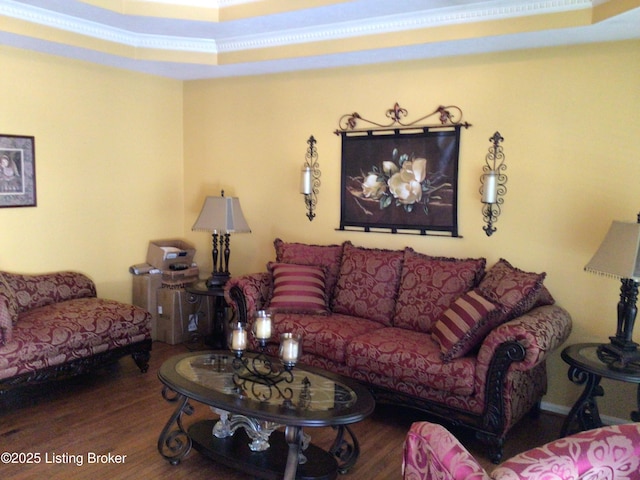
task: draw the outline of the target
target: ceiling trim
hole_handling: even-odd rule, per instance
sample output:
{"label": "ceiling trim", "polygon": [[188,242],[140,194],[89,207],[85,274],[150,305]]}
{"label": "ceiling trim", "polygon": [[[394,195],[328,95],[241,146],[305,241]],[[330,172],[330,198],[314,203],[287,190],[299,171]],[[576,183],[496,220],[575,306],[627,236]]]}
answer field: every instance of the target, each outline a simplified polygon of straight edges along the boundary
{"label": "ceiling trim", "polygon": [[[183,79],[187,73],[170,71],[180,64],[189,64],[211,74],[211,68],[238,65],[237,72],[269,73],[278,69],[274,62],[319,59],[323,57],[336,65],[373,63],[374,52],[395,50],[402,59],[402,48],[411,49],[411,58],[433,56],[435,52],[460,52],[459,46],[474,38],[495,51],[496,39],[502,36],[507,44],[516,36],[527,39],[528,45],[584,43],[590,29],[594,41],[617,39],[640,38],[640,28],[630,34],[629,18],[640,19],[640,0],[437,0],[425,6],[424,0],[396,0],[405,10],[397,9],[381,0],[366,2],[362,0],[272,0],[187,0],[187,5],[176,6],[177,0],[123,0],[119,3],[111,0],[0,0],[0,43],[117,66],[120,57],[124,68],[148,72]],[[113,5],[129,10],[142,4],[158,8],[165,4],[175,8],[199,8],[206,3],[222,10],[240,8],[254,12],[255,19],[246,13],[240,20],[189,20],[141,17],[114,12]],[[262,17],[255,13],[266,9],[282,13]],[[342,11],[349,11],[351,20],[336,21]],[[605,28],[591,29],[598,24],[607,24],[609,33],[603,34]],[[621,18],[625,28],[617,28],[616,24]],[[553,42],[543,39],[545,35],[554,36]],[[295,5],[301,8],[292,13],[290,6]],[[113,6],[107,14],[103,4]],[[146,33],[166,31],[173,34]],[[299,61],[300,65],[314,63]]]}

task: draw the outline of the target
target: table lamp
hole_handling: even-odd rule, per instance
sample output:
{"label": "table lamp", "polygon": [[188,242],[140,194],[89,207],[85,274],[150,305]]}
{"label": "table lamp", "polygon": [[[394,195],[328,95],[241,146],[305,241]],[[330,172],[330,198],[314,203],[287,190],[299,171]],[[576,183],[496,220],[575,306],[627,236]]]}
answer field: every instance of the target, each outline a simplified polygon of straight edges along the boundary
{"label": "table lamp", "polygon": [[638,283],[640,279],[640,223],[629,223],[614,221],[598,250],[591,260],[585,267],[586,271],[621,279],[620,300],[617,306],[617,328],[615,336],[610,337],[610,343],[601,345],[598,349],[598,357],[612,369],[622,371],[633,372],[640,371],[640,353],[638,349],[638,344],[633,341],[633,330],[637,312]]}
{"label": "table lamp", "polygon": [[[193,231],[207,231],[212,232],[212,251],[213,269],[211,277],[206,282],[208,288],[224,285],[230,276],[229,270],[230,244],[230,233],[247,233],[251,232],[242,212],[239,199],[235,197],[225,197],[223,189],[220,196],[210,196],[206,197],[201,211],[198,218],[192,228]],[[222,255],[218,254],[222,251]]]}

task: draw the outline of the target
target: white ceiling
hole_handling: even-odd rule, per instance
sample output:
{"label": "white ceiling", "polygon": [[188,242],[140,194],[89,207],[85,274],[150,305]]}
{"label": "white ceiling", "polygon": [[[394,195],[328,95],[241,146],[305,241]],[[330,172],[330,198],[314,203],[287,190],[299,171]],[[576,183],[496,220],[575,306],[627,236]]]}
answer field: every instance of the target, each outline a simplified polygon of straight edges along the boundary
{"label": "white ceiling", "polygon": [[328,0],[0,0],[0,44],[57,55],[178,79],[198,79],[270,73],[509,50],[640,38],[640,0]]}

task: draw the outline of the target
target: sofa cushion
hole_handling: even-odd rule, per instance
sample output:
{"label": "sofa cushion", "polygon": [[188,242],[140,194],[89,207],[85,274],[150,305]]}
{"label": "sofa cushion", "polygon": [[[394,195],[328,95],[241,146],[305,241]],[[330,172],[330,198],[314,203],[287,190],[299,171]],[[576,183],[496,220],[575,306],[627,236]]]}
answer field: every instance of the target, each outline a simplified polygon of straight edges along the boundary
{"label": "sofa cushion", "polygon": [[546,273],[540,273],[526,272],[514,267],[507,261],[501,258],[487,273],[480,283],[478,289],[482,295],[491,300],[501,304],[504,308],[507,320],[520,316],[530,310],[538,300]]}
{"label": "sofa cushion", "polygon": [[314,354],[341,363],[345,361],[346,348],[351,340],[367,332],[382,328],[379,323],[362,318],[333,314],[329,316],[323,315],[307,315],[285,314],[274,314],[272,325],[273,329],[272,339],[276,341],[284,333],[290,332],[302,335],[303,339],[303,354]]}
{"label": "sofa cushion", "polygon": [[87,356],[150,338],[150,314],[141,308],[111,300],[94,298],[80,298],[36,308],[22,314],[13,329],[13,340],[0,348],[0,379],[47,367],[61,364],[67,361]]}
{"label": "sofa cushion", "polygon": [[346,363],[352,370],[360,372],[365,376],[369,372],[394,379],[394,383],[407,382],[424,385],[437,390],[445,391],[460,395],[471,395],[474,391],[474,380],[476,361],[475,357],[463,357],[447,363],[442,361],[439,345],[427,334],[394,327],[387,327],[365,333],[353,339],[346,349]]}
{"label": "sofa cushion", "polygon": [[75,299],[96,296],[95,284],[85,275],[75,272],[59,272],[31,275],[0,272],[0,275],[11,291],[15,300],[15,306],[10,301],[9,310],[15,324],[18,315],[29,310],[58,302]]}
{"label": "sofa cushion", "polygon": [[489,330],[498,324],[504,316],[498,304],[484,298],[478,291],[474,290],[464,294],[455,301],[441,316],[433,327],[432,336],[439,344],[442,353],[442,357],[445,362],[463,356],[480,343]]}
{"label": "sofa cushion", "polygon": [[343,249],[343,245],[314,245],[299,243],[287,243],[278,238],[274,242],[277,262],[304,265],[310,265],[324,268],[326,276],[325,283],[326,295],[327,299],[331,298],[336,284],[339,273]]}
{"label": "sofa cushion", "polygon": [[475,286],[483,275],[486,262],[485,258],[469,259],[462,259],[439,257],[433,257],[415,252],[410,248],[406,248],[405,252],[400,285],[393,323],[394,326],[419,331],[426,333],[430,332],[433,324],[455,299]]}
{"label": "sofa cushion", "polygon": [[340,271],[331,307],[333,312],[353,316],[374,320],[387,326],[391,326],[395,307],[396,297],[399,285],[404,254],[403,250],[395,250],[373,249],[353,246],[350,242],[345,242]]}
{"label": "sofa cushion", "polygon": [[271,277],[271,289],[269,299],[265,308],[274,313],[281,312],[324,314],[328,313],[325,289],[325,273],[322,267],[269,262],[268,267]]}

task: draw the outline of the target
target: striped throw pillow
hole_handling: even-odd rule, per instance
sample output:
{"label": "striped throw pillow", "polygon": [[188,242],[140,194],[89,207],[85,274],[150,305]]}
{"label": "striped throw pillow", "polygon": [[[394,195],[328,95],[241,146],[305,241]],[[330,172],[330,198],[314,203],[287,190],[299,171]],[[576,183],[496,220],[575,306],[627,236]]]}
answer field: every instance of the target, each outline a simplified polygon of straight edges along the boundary
{"label": "striped throw pillow", "polygon": [[495,325],[494,321],[501,313],[498,305],[480,295],[477,290],[472,290],[459,297],[440,317],[432,329],[432,337],[439,343],[443,360],[448,361],[463,356],[479,343],[488,332],[487,325]]}
{"label": "striped throw pillow", "polygon": [[266,308],[272,312],[327,314],[328,312],[325,290],[325,272],[323,268],[315,266],[310,266],[282,263],[270,263],[269,268],[272,278],[272,287],[270,299]]}

